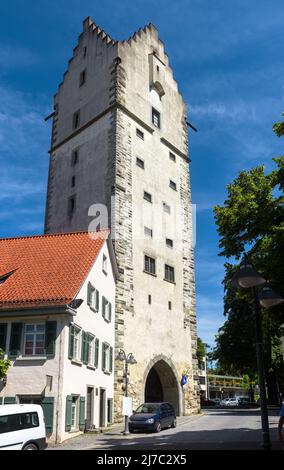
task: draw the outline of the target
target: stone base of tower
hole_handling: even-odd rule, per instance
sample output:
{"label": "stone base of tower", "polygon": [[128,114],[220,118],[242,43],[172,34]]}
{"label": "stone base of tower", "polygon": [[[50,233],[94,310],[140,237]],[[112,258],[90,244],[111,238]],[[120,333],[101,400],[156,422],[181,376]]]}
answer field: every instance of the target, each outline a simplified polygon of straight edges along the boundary
{"label": "stone base of tower", "polygon": [[[200,412],[200,403],[199,396],[195,387],[192,371],[188,363],[184,362],[173,363],[171,359],[163,355],[159,355],[154,357],[147,362],[139,363],[129,366],[128,383],[128,396],[132,398],[133,402],[133,409],[135,409],[141,404],[145,402],[158,402],[165,401],[170,403],[174,406],[177,416],[188,415]],[[114,418],[115,422],[120,422],[123,420],[122,411],[122,401],[124,394],[124,384],[122,367],[118,371],[115,384],[114,407]],[[183,387],[181,384],[181,379],[184,372],[187,376],[187,382]]]}

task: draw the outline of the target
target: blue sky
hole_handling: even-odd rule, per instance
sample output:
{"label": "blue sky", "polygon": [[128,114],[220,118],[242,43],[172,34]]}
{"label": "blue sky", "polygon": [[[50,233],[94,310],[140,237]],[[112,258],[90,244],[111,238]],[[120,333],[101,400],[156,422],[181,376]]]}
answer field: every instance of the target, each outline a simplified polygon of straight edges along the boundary
{"label": "blue sky", "polygon": [[50,125],[43,120],[52,110],[53,98],[82,27],[82,20],[89,15],[115,39],[126,39],[142,26],[151,22],[156,26],[163,41],[182,94],[188,106],[189,119],[198,129],[198,133],[190,132],[191,177],[193,201],[197,206],[196,274],[198,333],[211,346],[218,328],[224,321],[222,304],[223,290],[221,285],[224,260],[218,256],[218,239],[212,213],[212,206],[225,200],[226,186],[240,170],[264,163],[268,172],[272,167],[271,157],[283,154],[283,143],[271,132],[272,124],[282,116],[284,91],[283,35],[284,11],[283,0],[268,1],[264,0],[215,0],[137,1],[55,0],[11,0],[1,4],[0,30],[0,237],[42,233],[44,216],[50,134]]}

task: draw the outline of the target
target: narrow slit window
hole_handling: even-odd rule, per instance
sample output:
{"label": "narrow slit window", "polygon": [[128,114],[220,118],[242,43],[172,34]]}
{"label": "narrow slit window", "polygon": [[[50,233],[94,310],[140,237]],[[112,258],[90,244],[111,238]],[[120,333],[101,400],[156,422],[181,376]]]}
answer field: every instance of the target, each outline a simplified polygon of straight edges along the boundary
{"label": "narrow slit window", "polygon": [[76,198],[77,197],[73,196],[69,198],[68,203],[68,213],[69,217],[72,217],[74,214],[76,206]]}
{"label": "narrow slit window", "polygon": [[137,128],[136,131],[136,133],[137,137],[138,137],[143,140],[144,140],[144,134],[141,130]]}
{"label": "narrow slit window", "polygon": [[176,156],[171,152],[169,152],[169,158],[171,161],[176,162]]}
{"label": "narrow slit window", "polygon": [[144,169],[145,167],[144,161],[138,157],[136,159],[136,165],[141,168]]}
{"label": "narrow slit window", "polygon": [[170,188],[176,191],[177,190],[177,186],[175,182],[171,180],[170,179],[169,186]]}
{"label": "narrow slit window", "polygon": [[160,113],[154,108],[152,108],[152,123],[153,123],[155,127],[160,128],[161,121],[160,117]]}
{"label": "narrow slit window", "polygon": [[80,73],[79,84],[80,87],[85,84],[86,80],[86,69],[85,69]]}
{"label": "narrow slit window", "polygon": [[79,110],[77,111],[73,114],[73,129],[77,129],[79,127],[80,123],[80,112]]}
{"label": "narrow slit window", "polygon": [[149,193],[145,191],[144,192],[144,196],[143,196],[146,201],[150,203],[152,203],[152,195]]}

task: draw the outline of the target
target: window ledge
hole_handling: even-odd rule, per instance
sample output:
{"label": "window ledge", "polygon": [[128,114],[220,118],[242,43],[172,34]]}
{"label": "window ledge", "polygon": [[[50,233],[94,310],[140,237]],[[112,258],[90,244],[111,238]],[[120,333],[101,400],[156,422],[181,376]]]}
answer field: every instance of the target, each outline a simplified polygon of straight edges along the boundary
{"label": "window ledge", "polygon": [[96,367],[91,364],[87,364],[87,368],[93,370],[97,370],[97,367]]}
{"label": "window ledge", "polygon": [[103,370],[103,372],[105,375],[109,375],[109,376],[113,373],[107,370]]}
{"label": "window ledge", "polygon": [[71,363],[75,365],[82,366],[83,364],[80,360],[76,359],[72,359],[71,362]]}
{"label": "window ledge", "polygon": [[41,360],[47,360],[47,356],[19,356],[14,358],[16,359],[14,360],[18,361]]}
{"label": "window ledge", "polygon": [[105,269],[102,269],[102,271],[107,277],[108,273]]}
{"label": "window ledge", "polygon": [[94,313],[98,313],[100,311],[95,308],[89,305],[90,311],[91,309]]}
{"label": "window ledge", "polygon": [[145,270],[143,270],[143,272],[154,277],[157,277],[157,274],[152,273]]}
{"label": "window ledge", "polygon": [[164,281],[168,282],[172,284],[176,285],[176,282],[174,281],[169,280],[165,278],[164,277]]}

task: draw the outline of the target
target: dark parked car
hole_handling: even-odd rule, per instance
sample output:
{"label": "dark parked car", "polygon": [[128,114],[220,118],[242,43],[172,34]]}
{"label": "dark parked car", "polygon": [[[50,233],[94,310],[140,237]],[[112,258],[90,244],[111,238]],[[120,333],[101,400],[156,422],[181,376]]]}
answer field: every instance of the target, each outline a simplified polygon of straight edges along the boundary
{"label": "dark parked car", "polygon": [[211,407],[217,406],[217,403],[215,401],[208,399],[203,399],[202,397],[200,404],[201,402],[201,407],[209,407],[213,406]]}
{"label": "dark parked car", "polygon": [[139,430],[148,431],[160,432],[162,428],[172,427],[172,428],[176,427],[176,415],[175,411],[173,407],[170,403],[164,402],[160,403],[145,403],[139,406],[135,412],[130,416],[129,421],[129,431],[134,432]]}

